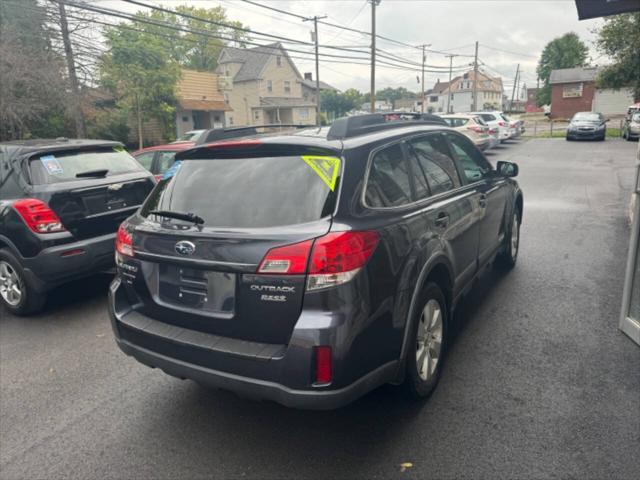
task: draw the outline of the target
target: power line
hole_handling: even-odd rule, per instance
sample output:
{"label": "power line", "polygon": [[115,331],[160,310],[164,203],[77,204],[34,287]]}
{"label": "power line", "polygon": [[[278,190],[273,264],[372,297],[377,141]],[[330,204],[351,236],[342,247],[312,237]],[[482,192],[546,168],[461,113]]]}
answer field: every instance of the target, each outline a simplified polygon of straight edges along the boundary
{"label": "power line", "polygon": [[498,48],[489,46],[483,44],[479,44],[484,48],[504,53],[512,54],[513,55],[525,57],[538,59],[538,57],[533,55],[520,53],[515,52]]}

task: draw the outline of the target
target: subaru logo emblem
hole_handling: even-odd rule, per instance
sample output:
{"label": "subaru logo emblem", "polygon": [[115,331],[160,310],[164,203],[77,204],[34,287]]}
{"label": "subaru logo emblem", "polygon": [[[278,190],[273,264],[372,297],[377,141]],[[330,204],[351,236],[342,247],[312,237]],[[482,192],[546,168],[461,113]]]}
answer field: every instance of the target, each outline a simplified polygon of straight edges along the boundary
{"label": "subaru logo emblem", "polygon": [[188,256],[194,253],[196,248],[195,244],[189,241],[180,241],[175,244],[174,248],[177,253],[184,256]]}

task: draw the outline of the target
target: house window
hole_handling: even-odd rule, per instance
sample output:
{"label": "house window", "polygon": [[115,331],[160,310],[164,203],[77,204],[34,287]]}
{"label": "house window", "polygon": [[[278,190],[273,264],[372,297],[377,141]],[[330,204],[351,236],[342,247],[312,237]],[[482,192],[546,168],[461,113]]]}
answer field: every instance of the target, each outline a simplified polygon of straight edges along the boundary
{"label": "house window", "polygon": [[430,102],[437,102],[438,100],[438,96],[430,96],[429,99]]}
{"label": "house window", "polygon": [[583,83],[575,83],[573,84],[564,84],[562,94],[563,92],[563,98],[574,98],[581,97],[583,92]]}
{"label": "house window", "polygon": [[228,117],[229,123],[229,125],[233,125],[234,124],[233,117],[231,116]]}
{"label": "house window", "polygon": [[278,67],[282,67],[282,58],[281,56],[277,56],[276,58],[276,62]]}
{"label": "house window", "polygon": [[227,69],[225,69],[225,76],[227,76],[227,78],[230,74],[229,70]]}
{"label": "house window", "polygon": [[254,118],[255,120],[259,120],[260,118],[260,112],[259,110],[255,110],[254,113]]}
{"label": "house window", "polygon": [[183,116],[182,119],[183,122],[187,122],[189,121],[189,117],[187,116]]}
{"label": "house window", "polygon": [[309,111],[306,107],[305,109],[299,109],[299,118],[305,120],[309,118]]}
{"label": "house window", "polygon": [[274,92],[273,91],[273,87],[272,82],[271,80],[267,80],[267,91],[270,93]]}
{"label": "house window", "polygon": [[290,81],[284,81],[284,92],[287,93],[291,93],[291,85]]}

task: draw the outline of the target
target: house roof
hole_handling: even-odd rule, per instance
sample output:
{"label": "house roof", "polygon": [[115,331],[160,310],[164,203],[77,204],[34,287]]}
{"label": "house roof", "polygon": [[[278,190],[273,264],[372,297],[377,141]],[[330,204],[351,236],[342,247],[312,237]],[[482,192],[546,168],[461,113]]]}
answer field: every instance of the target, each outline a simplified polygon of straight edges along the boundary
{"label": "house roof", "polygon": [[[503,92],[502,78],[498,77],[493,77],[481,71],[478,71],[477,83],[478,83],[477,87],[478,91],[492,91]],[[454,92],[460,90],[465,91],[471,91],[473,88],[473,81],[475,77],[475,72],[471,69],[470,71],[461,76],[455,78],[452,82],[451,88]],[[468,81],[466,88],[459,89],[457,86],[459,83],[464,81]]]}
{"label": "house roof", "polygon": [[577,67],[573,68],[552,70],[550,77],[549,83],[552,84],[570,83],[577,82],[589,82],[595,80],[599,71],[599,67]]}
{"label": "house roof", "polygon": [[226,111],[232,110],[226,103],[222,92],[219,87],[219,75],[215,73],[183,69],[181,72],[181,77],[177,85],[177,99],[180,106],[185,110]]}
{"label": "house roof", "polygon": [[[432,90],[433,95],[434,94],[438,94],[442,93],[447,90],[449,86],[449,82],[443,82],[437,81]],[[461,77],[455,77],[452,81],[452,83],[458,79]]]}
{"label": "house roof", "polygon": [[[302,79],[301,83],[302,85],[307,87],[311,89],[315,89],[316,87],[316,82],[313,80]],[[336,91],[338,90],[334,87],[326,83],[327,82],[320,81],[319,84],[321,90],[332,90]]]}
{"label": "house roof", "polygon": [[315,107],[315,103],[305,100],[302,98],[280,97],[264,97],[260,99],[260,106],[265,107]]}
{"label": "house roof", "polygon": [[292,66],[298,78],[301,78],[300,74],[280,42],[267,45],[248,49],[230,47],[224,48],[220,54],[218,64],[235,63],[241,63],[242,65],[233,80],[237,82],[256,80],[261,78],[261,74],[271,57],[275,54],[282,53],[287,59]]}

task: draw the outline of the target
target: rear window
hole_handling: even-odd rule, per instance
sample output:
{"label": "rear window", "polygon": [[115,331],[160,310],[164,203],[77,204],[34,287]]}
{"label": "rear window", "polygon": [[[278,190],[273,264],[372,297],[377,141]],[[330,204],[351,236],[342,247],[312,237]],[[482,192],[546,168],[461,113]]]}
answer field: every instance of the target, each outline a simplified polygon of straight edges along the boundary
{"label": "rear window", "polygon": [[340,159],[335,156],[294,156],[218,159],[192,159],[176,162],[147,199],[141,211],[145,218],[154,210],[166,210],[183,213],[193,213],[203,218],[206,226],[226,228],[264,228],[291,225],[316,221],[333,213],[338,189],[340,166]]}
{"label": "rear window", "polygon": [[496,120],[496,117],[492,114],[481,114],[480,117],[484,120],[488,122],[490,122]]}
{"label": "rear window", "polygon": [[458,127],[466,125],[468,123],[468,119],[466,118],[444,118],[445,121],[449,126],[454,127]]}
{"label": "rear window", "polygon": [[[117,150],[111,149],[107,150],[91,151],[56,152],[30,158],[29,166],[32,184],[38,185],[72,181],[78,179],[77,174],[81,177],[88,172],[94,172],[106,170],[107,177],[124,173],[139,171],[144,171],[140,164],[127,152],[116,148]],[[87,176],[83,178],[97,178],[94,176]]]}

